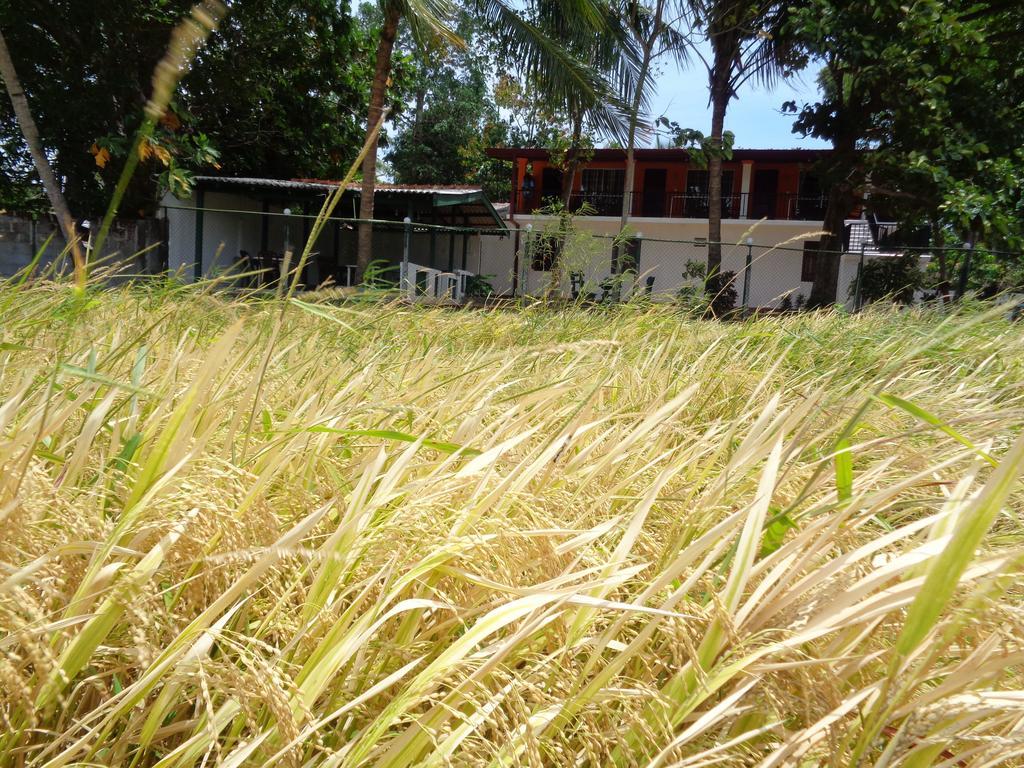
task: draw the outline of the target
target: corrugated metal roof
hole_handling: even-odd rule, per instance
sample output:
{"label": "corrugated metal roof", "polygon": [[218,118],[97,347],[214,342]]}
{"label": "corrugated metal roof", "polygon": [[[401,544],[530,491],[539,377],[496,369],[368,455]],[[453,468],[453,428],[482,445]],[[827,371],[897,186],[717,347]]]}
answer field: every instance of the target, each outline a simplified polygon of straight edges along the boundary
{"label": "corrugated metal roof", "polygon": [[[400,184],[377,182],[375,189],[379,192],[393,192],[413,194],[426,194],[455,195],[479,193],[483,191],[481,187],[472,187],[461,185]],[[335,180],[313,179],[295,179],[296,182],[319,184],[335,187],[340,183]],[[350,183],[346,189],[357,192],[361,191],[361,183]]]}
{"label": "corrugated metal roof", "polygon": [[[253,177],[196,176],[196,181],[211,184],[234,186],[261,187],[276,189],[287,189],[299,191],[317,191],[334,189],[339,185],[339,181],[318,179],[295,179],[287,180]],[[410,194],[460,195],[482,193],[482,188],[453,185],[430,185],[377,183],[376,192],[392,192]],[[347,186],[348,191],[361,192],[361,184],[353,183]]]}
{"label": "corrugated metal roof", "polygon": [[[496,211],[481,188],[456,185],[412,185],[377,183],[374,196],[390,194],[430,197],[433,210],[437,211],[438,223],[442,221],[452,226],[462,226],[477,229],[507,229],[503,216]],[[285,180],[251,177],[196,176],[196,180],[205,186],[224,189],[230,187],[253,190],[257,189],[299,192],[327,192],[337,189],[339,181],[316,179],[297,179]],[[361,184],[354,183],[347,186],[345,191],[360,194]]]}
{"label": "corrugated metal roof", "polygon": [[282,180],[263,178],[245,177],[195,176],[196,181],[208,184],[213,184],[229,186],[262,187],[276,189],[286,189],[300,191],[314,191],[329,190],[337,186],[319,182],[292,180]]}

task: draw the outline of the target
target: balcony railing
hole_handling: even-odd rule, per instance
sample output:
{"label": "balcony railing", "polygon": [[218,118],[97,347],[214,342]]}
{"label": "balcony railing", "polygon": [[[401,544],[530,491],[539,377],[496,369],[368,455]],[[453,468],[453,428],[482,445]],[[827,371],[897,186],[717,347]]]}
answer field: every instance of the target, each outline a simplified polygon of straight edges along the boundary
{"label": "balcony railing", "polygon": [[[818,221],[823,220],[827,201],[827,195],[803,196],[793,193],[781,193],[769,196],[755,193],[741,193],[722,196],[722,217],[728,219],[762,219]],[[706,219],[708,215],[709,195],[678,192],[640,192],[629,194],[630,216],[635,217]],[[573,212],[585,208],[590,215],[618,216],[622,213],[624,193],[594,193],[583,191],[572,194],[569,205]],[[557,194],[538,193],[535,189],[524,188],[517,191],[514,209],[517,214],[538,213],[560,198]]]}

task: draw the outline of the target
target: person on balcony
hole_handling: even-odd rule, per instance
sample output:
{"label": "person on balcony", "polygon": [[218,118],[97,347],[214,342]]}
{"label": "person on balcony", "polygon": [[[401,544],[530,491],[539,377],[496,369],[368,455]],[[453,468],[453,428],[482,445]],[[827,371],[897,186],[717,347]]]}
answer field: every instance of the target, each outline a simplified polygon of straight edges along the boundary
{"label": "person on balcony", "polygon": [[531,170],[528,170],[524,177],[522,185],[522,211],[530,212],[534,209],[535,180]]}

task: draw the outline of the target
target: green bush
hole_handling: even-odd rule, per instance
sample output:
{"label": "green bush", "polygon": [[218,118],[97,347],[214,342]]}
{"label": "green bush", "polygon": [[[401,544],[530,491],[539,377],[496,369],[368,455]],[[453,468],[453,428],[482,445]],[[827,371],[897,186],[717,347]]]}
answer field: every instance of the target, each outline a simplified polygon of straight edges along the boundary
{"label": "green bush", "polygon": [[490,281],[495,275],[479,275],[475,274],[467,277],[466,286],[466,296],[470,298],[486,298],[496,293]]}
{"label": "green bush", "polygon": [[705,287],[708,298],[708,306],[707,315],[717,317],[725,317],[732,313],[736,306],[738,297],[736,286],[736,272],[726,271],[713,274],[706,280]]}
{"label": "green bush", "polygon": [[680,288],[675,301],[689,314],[696,317],[725,317],[732,313],[736,306],[738,295],[735,287],[736,274],[732,271],[716,273],[706,278],[706,266],[700,262],[688,261],[682,275],[686,281]]}
{"label": "green bush", "polygon": [[[896,257],[880,257],[864,263],[861,281],[861,298],[864,303],[886,300],[899,304],[908,305],[913,302],[915,290],[922,286],[923,274],[919,267],[919,258],[913,254],[906,254]],[[856,282],[850,286],[850,297],[855,296]]]}

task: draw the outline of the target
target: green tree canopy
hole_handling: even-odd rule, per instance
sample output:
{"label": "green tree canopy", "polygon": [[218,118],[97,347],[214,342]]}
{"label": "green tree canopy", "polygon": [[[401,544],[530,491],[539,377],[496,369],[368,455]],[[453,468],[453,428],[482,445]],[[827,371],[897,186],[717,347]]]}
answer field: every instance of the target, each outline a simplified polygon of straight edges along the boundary
{"label": "green tree canopy", "polygon": [[[156,201],[161,183],[174,189],[188,183],[190,170],[218,165],[227,175],[264,174],[282,177],[336,175],[357,153],[370,75],[364,64],[373,31],[354,23],[346,5],[330,0],[248,0],[236,3],[184,81],[173,110],[163,122],[127,194],[122,210],[127,214],[148,212]],[[45,145],[74,214],[88,217],[103,211],[149,96],[153,67],[165,50],[171,29],[191,8],[189,0],[19,0],[1,0],[0,20]],[[0,102],[0,192],[0,205],[19,207],[33,200],[32,173],[8,102]]]}
{"label": "green tree canopy", "polygon": [[490,38],[477,28],[478,23],[469,13],[464,13],[458,31],[467,45],[461,49],[448,46],[432,46],[425,50],[418,50],[416,44],[408,56],[410,75],[406,84],[410,92],[404,113],[399,116],[388,159],[396,181],[405,183],[470,184],[481,185],[493,200],[507,199],[511,184],[508,163],[488,158],[484,152],[487,148],[504,144],[509,136],[509,126],[501,117],[492,92],[496,52]]}
{"label": "green tree canopy", "polygon": [[[870,198],[870,206],[910,224],[930,223],[939,235],[944,231],[957,239],[979,239],[994,247],[1021,244],[1024,224],[1019,184],[1024,164],[1019,148],[1024,129],[1024,58],[1018,41],[1024,36],[1024,22],[1010,4],[996,0],[969,3],[958,0],[866,0],[857,4],[838,4],[830,0],[804,0],[792,11],[788,33],[797,36],[809,56],[823,62],[818,102],[787,106],[798,115],[793,131],[830,140],[836,150],[819,171],[832,187],[825,227],[832,232],[858,199]],[[838,258],[830,258],[817,272],[812,304],[834,301]],[[840,243],[832,238],[827,246],[834,250]]]}

